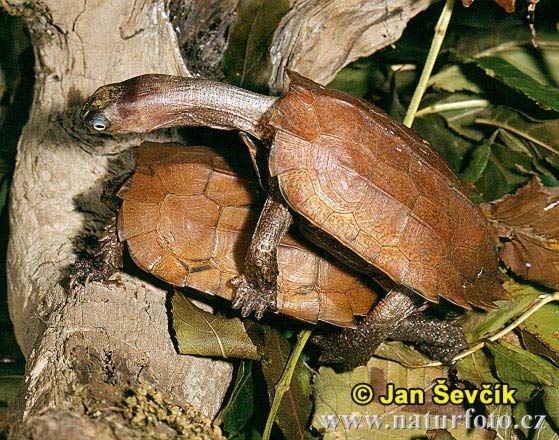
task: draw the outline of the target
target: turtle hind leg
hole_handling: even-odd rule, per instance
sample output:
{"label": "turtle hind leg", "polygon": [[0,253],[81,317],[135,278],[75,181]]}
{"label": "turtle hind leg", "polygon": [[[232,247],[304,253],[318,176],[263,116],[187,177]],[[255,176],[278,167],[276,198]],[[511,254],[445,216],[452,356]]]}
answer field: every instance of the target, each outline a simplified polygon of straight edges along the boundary
{"label": "turtle hind leg", "polygon": [[394,329],[398,327],[403,320],[417,312],[423,301],[417,294],[402,286],[398,286],[391,290],[369,313],[359,324],[357,329],[346,329],[330,337],[317,337],[313,339],[314,343],[324,350],[319,359],[319,363],[342,363],[346,369],[350,370],[358,366],[366,364],[381,343],[388,338]]}
{"label": "turtle hind leg", "polygon": [[254,312],[256,318],[260,319],[267,309],[276,311],[277,285],[277,277],[279,273],[277,261],[277,248],[292,222],[292,216],[280,195],[278,190],[272,190],[266,201],[251,241],[245,261],[244,273],[235,278],[232,282],[236,289],[232,305],[234,309],[241,309],[241,314],[245,317]]}
{"label": "turtle hind leg", "polygon": [[422,313],[417,313],[402,321],[399,326],[394,329],[389,336],[390,339],[404,341],[413,343],[417,349],[427,355],[432,359],[440,361],[445,364],[450,364],[455,356],[460,352],[468,347],[466,338],[460,325],[447,321],[428,316]]}
{"label": "turtle hind leg", "polygon": [[82,285],[90,281],[106,282],[109,278],[123,266],[123,243],[119,240],[117,230],[116,219],[113,219],[109,225],[105,228],[105,232],[99,240],[98,248],[91,257],[78,260],[73,267],[70,276],[70,289],[72,290],[78,285]]}

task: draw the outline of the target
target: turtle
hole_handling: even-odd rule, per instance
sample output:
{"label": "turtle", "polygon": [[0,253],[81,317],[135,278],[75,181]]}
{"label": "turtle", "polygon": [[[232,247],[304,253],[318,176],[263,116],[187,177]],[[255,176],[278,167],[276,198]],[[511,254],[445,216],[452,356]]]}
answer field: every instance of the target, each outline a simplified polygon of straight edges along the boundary
{"label": "turtle", "polygon": [[[146,142],[134,150],[136,165],[131,176],[119,184],[115,196],[120,199],[117,218],[108,226],[107,233],[102,239],[97,259],[79,261],[74,280],[89,278],[98,281],[107,281],[122,265],[123,248],[125,244],[134,263],[143,270],[176,287],[187,287],[231,301],[233,294],[232,280],[240,274],[245,253],[248,248],[262,202],[257,181],[236,170],[226,158],[211,148],[203,146],[191,146],[187,149],[181,144]],[[295,230],[290,229],[277,247],[278,267],[278,300],[274,312],[310,324],[325,323],[341,328],[353,329],[357,327],[355,318],[363,317],[377,301],[379,288],[389,290],[393,285],[389,279],[376,276],[374,287],[368,278],[350,268],[310,243]],[[405,320],[390,333],[390,338],[416,343],[419,349],[426,352],[432,350],[431,343],[420,338],[416,330],[430,318],[419,314]],[[436,324],[442,332],[454,332],[455,324],[441,321]]]}
{"label": "turtle", "polygon": [[[233,295],[232,279],[240,275],[252,232],[255,228],[262,199],[256,182],[235,172],[225,158],[209,147],[201,146],[188,146],[145,142],[134,151],[136,162],[134,171],[117,193],[121,203],[117,221],[118,242],[127,244],[130,256],[137,266],[175,287],[189,287],[208,294],[231,300]],[[293,231],[285,234],[277,249],[278,267],[278,297],[275,312],[312,324],[320,321],[340,327],[356,328],[354,316],[364,316],[379,296],[369,280],[308,243]]]}
{"label": "turtle", "polygon": [[[253,312],[259,318],[266,309],[275,307],[277,297],[277,247],[294,219],[305,237],[353,268],[369,276],[382,272],[394,282],[394,287],[369,312],[356,329],[349,329],[332,338],[316,341],[325,349],[323,361],[356,365],[366,363],[378,346],[401,322],[429,304],[438,303],[441,298],[464,309],[496,307],[494,301],[509,297],[500,284],[494,234],[480,208],[468,198],[459,179],[440,155],[419,135],[367,101],[316,83],[294,72],[288,72],[290,83],[288,92],[282,97],[265,96],[231,85],[203,79],[156,74],[141,75],[119,83],[102,86],[87,100],[79,116],[90,130],[100,133],[146,133],[159,128],[189,125],[240,131],[267,191],[267,197],[251,240],[242,274],[232,281],[236,286],[233,304],[245,316]],[[425,324],[425,340],[439,338],[437,346],[445,345],[442,338],[450,337],[446,349],[433,352],[432,357],[448,362],[462,347],[463,335],[427,334],[440,331]]]}

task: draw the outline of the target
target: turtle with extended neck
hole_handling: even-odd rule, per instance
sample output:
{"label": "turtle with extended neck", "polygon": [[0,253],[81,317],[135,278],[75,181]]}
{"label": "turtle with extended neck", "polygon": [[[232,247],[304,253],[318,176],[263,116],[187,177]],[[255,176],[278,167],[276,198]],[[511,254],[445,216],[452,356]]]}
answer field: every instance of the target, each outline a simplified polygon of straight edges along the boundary
{"label": "turtle with extended neck", "polygon": [[[288,94],[279,98],[256,94],[231,85],[206,80],[162,75],[143,75],[120,83],[103,86],[91,96],[81,112],[82,119],[91,130],[107,133],[145,133],[158,128],[189,125],[238,130],[243,133],[253,160],[268,188],[268,196],[253,235],[245,262],[244,273],[235,279],[236,290],[233,306],[241,309],[244,317],[254,311],[257,317],[275,306],[277,278],[276,249],[295,216],[299,227],[309,239],[363,273],[372,274],[380,270],[397,284],[369,313],[355,330],[346,330],[333,339],[321,341],[327,362],[342,362],[350,357],[353,365],[365,362],[376,348],[401,321],[418,311],[426,301],[437,303],[441,297],[464,308],[493,306],[493,301],[507,296],[498,281],[498,264],[492,232],[480,209],[467,198],[458,179],[439,155],[413,131],[402,125],[368,102],[338,91],[326,88],[291,72]],[[433,352],[432,356],[447,361],[465,344],[459,343]],[[425,325],[425,338],[437,338],[437,326]],[[260,165],[261,148],[266,149],[267,167]],[[453,336],[452,341],[464,341],[463,335]]]}

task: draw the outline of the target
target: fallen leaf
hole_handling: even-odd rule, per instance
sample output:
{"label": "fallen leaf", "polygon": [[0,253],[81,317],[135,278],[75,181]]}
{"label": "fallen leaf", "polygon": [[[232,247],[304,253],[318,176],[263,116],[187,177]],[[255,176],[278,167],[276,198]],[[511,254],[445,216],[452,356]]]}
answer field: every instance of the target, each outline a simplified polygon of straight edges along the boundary
{"label": "fallen leaf", "polygon": [[257,347],[250,339],[241,320],[237,318],[229,318],[207,312],[197,307],[187,298],[176,290],[171,300],[174,330],[175,330],[179,353],[193,355],[206,356],[243,358],[256,360],[260,358],[257,351]]}
{"label": "fallen leaf", "polygon": [[241,363],[237,372],[237,377],[229,398],[216,419],[215,423],[221,425],[224,430],[231,435],[240,435],[243,428],[255,412],[254,397],[254,384],[252,372],[252,364],[249,360]]}
{"label": "fallen leaf", "polygon": [[553,288],[559,288],[559,223],[557,219],[559,215],[559,187],[544,187],[539,178],[534,177],[529,183],[512,194],[482,205],[482,209],[493,225],[496,233],[503,241],[500,253],[500,258],[510,270],[526,279],[536,281]]}
{"label": "fallen leaf", "polygon": [[475,342],[488,335],[502,328],[512,319],[518,316],[530,306],[538,296],[546,293],[531,286],[518,283],[508,280],[504,285],[504,287],[510,295],[512,299],[495,301],[497,308],[486,311],[475,309],[467,312],[458,318],[457,321],[462,327],[467,340],[471,343]]}
{"label": "fallen leaf", "polygon": [[555,361],[559,361],[559,330],[557,324],[559,321],[559,304],[555,303],[550,303],[543,307],[527,319],[521,326],[524,335],[527,333],[537,340],[530,344],[534,347],[536,342],[543,345],[545,349],[542,347],[538,349],[536,344],[535,350],[540,352],[536,354],[542,354],[546,355]]}
{"label": "fallen leaf", "polygon": [[[526,438],[541,440],[559,440],[559,435],[556,433],[545,415],[534,417],[534,413],[532,409],[529,409],[525,403],[521,402],[513,406],[513,415],[519,430],[524,434]],[[520,422],[523,420],[529,420],[530,428],[525,427],[523,423]],[[537,422],[541,422],[541,427],[540,425],[536,431],[534,428]],[[543,420],[539,419],[543,416]]]}
{"label": "fallen leaf", "polygon": [[479,350],[460,360],[456,363],[457,377],[462,381],[466,381],[477,387],[481,387],[482,384],[501,382],[494,374],[492,367],[492,362],[485,350]]}
{"label": "fallen leaf", "polygon": [[[383,440],[406,440],[425,437],[427,429],[447,429],[455,439],[477,440],[494,438],[494,432],[480,429],[467,430],[459,416],[466,412],[460,405],[438,405],[432,402],[433,395],[431,391],[436,379],[445,377],[445,370],[440,367],[409,369],[395,362],[376,358],[372,358],[367,365],[359,367],[350,372],[337,373],[329,367],[321,367],[314,381],[315,411],[312,422],[312,427],[324,435],[324,440],[343,439],[353,440],[373,438]],[[381,404],[378,398],[386,393],[387,384],[393,384],[397,388],[416,389],[425,390],[425,403],[411,405]],[[352,400],[352,388],[358,384],[370,384],[374,391],[374,397],[371,403],[364,405],[359,405]],[[445,417],[449,422],[454,415],[457,421],[456,426],[437,426],[433,419],[434,414],[438,415],[441,424]],[[426,426],[426,418],[431,415],[430,426]],[[400,428],[395,429],[396,423]],[[401,429],[405,425],[407,429]]]}
{"label": "fallen leaf", "polygon": [[[275,421],[287,439],[313,439],[307,429],[308,420],[312,410],[310,371],[305,366],[300,358],[297,363],[289,389],[283,396]],[[289,342],[278,330],[263,324],[264,338],[264,345],[260,348],[264,353],[262,364],[262,370],[267,386],[270,403],[272,402],[275,394],[275,388],[281,378],[292,350]]]}
{"label": "fallen leaf", "polygon": [[510,344],[502,342],[495,343],[486,343],[494,358],[496,371],[499,378],[511,387],[516,389],[515,398],[519,401],[528,401],[533,397],[535,392],[543,386],[549,387],[554,386],[554,372],[558,370],[548,361],[527,351]]}

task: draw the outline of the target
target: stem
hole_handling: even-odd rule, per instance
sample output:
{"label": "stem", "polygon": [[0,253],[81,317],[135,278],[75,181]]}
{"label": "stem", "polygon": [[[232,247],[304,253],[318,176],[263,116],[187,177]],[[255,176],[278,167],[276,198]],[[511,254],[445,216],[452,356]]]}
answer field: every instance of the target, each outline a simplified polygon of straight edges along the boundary
{"label": "stem", "polygon": [[498,127],[511,132],[530,141],[555,154],[559,156],[559,151],[547,144],[531,136],[530,135],[507,124],[496,121],[483,118],[478,118],[474,120],[475,123],[488,125]]}
{"label": "stem", "polygon": [[487,107],[491,104],[488,100],[482,99],[474,99],[470,100],[467,100],[455,102],[443,103],[437,103],[423,108],[417,111],[415,116],[418,117],[441,112],[453,110],[458,110],[472,108],[480,108]]}
{"label": "stem", "polygon": [[[494,342],[501,338],[513,330],[542,307],[551,302],[555,301],[559,301],[559,292],[552,293],[554,294],[540,296],[536,302],[535,302],[515,320],[501,330],[472,347],[471,348],[460,353],[452,359],[453,362],[457,361],[475,353],[485,347],[487,342]],[[420,367],[441,366],[442,362],[434,362],[422,365]]]}
{"label": "stem", "polygon": [[262,436],[262,440],[269,440],[271,432],[283,395],[289,390],[291,381],[298,361],[303,350],[312,332],[312,329],[305,329],[300,332],[298,336],[298,340],[291,354],[281,377],[277,384],[275,386],[275,393],[264,431]]}
{"label": "stem", "polygon": [[427,83],[431,74],[443,41],[451,18],[454,4],[454,0],[446,0],[445,4],[442,11],[435,29],[435,33],[427,58],[426,62],[417,86],[413,95],[405,117],[403,123],[408,127],[412,126],[415,116],[422,98],[427,87]]}

